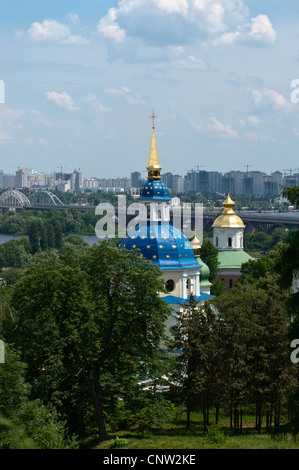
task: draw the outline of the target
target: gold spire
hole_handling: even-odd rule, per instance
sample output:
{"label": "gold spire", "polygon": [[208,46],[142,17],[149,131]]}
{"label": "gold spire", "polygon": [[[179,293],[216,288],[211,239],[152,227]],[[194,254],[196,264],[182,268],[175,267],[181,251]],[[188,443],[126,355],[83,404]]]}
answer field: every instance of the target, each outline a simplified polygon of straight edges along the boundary
{"label": "gold spire", "polygon": [[234,210],[235,202],[231,199],[230,194],[228,191],[228,195],[226,199],[222,204],[224,206],[224,210],[222,214],[218,217],[217,217],[212,226],[213,227],[223,227],[229,228],[227,227],[236,228],[245,228],[244,224],[241,218],[235,214]]}
{"label": "gold spire", "polygon": [[157,148],[155,136],[155,120],[157,117],[154,112],[154,109],[151,116],[149,116],[153,121],[152,130],[153,128],[152,137],[150,151],[149,160],[147,168],[148,172],[148,178],[151,179],[161,179],[160,175],[162,167],[160,166]]}
{"label": "gold spire", "polygon": [[233,209],[235,205],[235,202],[231,199],[230,194],[228,191],[228,195],[226,199],[222,204],[224,206],[225,210],[223,211],[223,215],[227,215],[231,214],[231,215],[235,214],[234,210]]}

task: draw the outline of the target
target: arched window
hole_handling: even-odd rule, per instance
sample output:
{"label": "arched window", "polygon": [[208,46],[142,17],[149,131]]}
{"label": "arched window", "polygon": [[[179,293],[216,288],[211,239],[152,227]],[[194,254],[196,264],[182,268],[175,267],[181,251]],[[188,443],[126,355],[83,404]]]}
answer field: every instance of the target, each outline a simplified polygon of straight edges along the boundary
{"label": "arched window", "polygon": [[218,237],[216,235],[216,242],[215,240],[216,246],[217,248],[218,244]]}
{"label": "arched window", "polygon": [[157,213],[157,217],[160,221],[161,217],[161,210],[159,209]]}
{"label": "arched window", "polygon": [[232,247],[232,239],[230,236],[228,239],[228,247]]}
{"label": "arched window", "polygon": [[174,281],[170,279],[171,280],[167,280],[166,283],[166,289],[168,292],[172,292],[174,290],[175,286],[175,285]]}
{"label": "arched window", "polygon": [[242,249],[243,245],[243,236],[241,236],[240,241],[240,246]]}
{"label": "arched window", "polygon": [[229,284],[229,285],[230,290],[233,286],[233,281],[234,280],[230,279]]}
{"label": "arched window", "polygon": [[187,278],[186,285],[187,290],[190,290],[191,286],[191,281],[192,280],[188,279]]}

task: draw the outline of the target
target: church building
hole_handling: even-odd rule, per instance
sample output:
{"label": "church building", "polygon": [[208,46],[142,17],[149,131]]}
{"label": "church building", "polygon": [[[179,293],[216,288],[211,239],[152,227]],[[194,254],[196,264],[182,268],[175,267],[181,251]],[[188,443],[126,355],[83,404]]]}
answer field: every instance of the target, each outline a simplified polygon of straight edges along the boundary
{"label": "church building", "polygon": [[218,251],[219,268],[218,279],[223,280],[225,284],[225,290],[228,291],[241,276],[241,265],[246,262],[253,259],[250,255],[245,252],[243,247],[244,233],[245,226],[241,218],[235,214],[234,209],[235,203],[228,194],[226,200],[222,203],[224,207],[224,211],[220,216],[216,218],[212,226],[213,230],[213,243]]}
{"label": "church building", "polygon": [[[158,155],[155,134],[155,116],[153,111],[152,120],[153,118],[152,135],[149,159],[147,168],[148,176],[147,180],[140,192],[140,196],[137,201],[143,203],[147,209],[145,216],[145,220],[141,220],[137,226],[122,239],[119,246],[128,250],[139,249],[143,256],[150,260],[160,268],[167,292],[160,294],[164,299],[175,311],[180,311],[182,304],[187,302],[192,293],[196,300],[203,304],[206,300],[211,298],[207,276],[206,268],[199,258],[197,242],[193,238],[193,245],[181,231],[170,223],[170,204],[171,200],[167,186],[161,180],[161,168]],[[202,271],[203,267],[205,271],[204,286],[201,282]]]}

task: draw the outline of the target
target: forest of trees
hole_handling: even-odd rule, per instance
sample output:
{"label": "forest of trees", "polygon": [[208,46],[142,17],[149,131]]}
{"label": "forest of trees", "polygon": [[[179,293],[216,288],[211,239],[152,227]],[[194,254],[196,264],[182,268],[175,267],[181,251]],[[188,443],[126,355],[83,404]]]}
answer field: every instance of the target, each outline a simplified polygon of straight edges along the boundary
{"label": "forest of trees", "polygon": [[[290,232],[287,238],[279,241],[268,254],[242,265],[242,277],[228,293],[216,288],[213,299],[201,306],[191,297],[171,329],[171,340],[166,341],[165,321],[172,312],[157,292],[164,292],[159,268],[141,256],[138,250],[129,251],[116,249],[116,241],[87,245],[80,236],[73,234],[63,236],[63,223],[52,214],[47,225],[32,219],[28,229],[29,237],[0,245],[1,274],[7,282],[0,287],[0,338],[5,342],[5,363],[0,365],[0,448],[79,448],[91,439],[106,441],[111,431],[160,427],[174,409],[185,409],[187,428],[191,429],[193,412],[202,413],[204,433],[211,425],[211,409],[217,425],[222,415],[228,416],[232,431],[239,435],[244,431],[243,414],[249,408],[255,411],[255,429],[257,433],[283,430],[296,435],[299,430],[299,365],[291,361],[291,341],[299,336],[299,295],[291,290],[294,271],[299,270],[299,231]],[[205,239],[201,256],[210,267],[212,283],[216,284],[217,261],[211,240]],[[152,390],[143,391],[142,382],[153,377],[155,384]],[[166,380],[170,389],[159,393],[156,386]]]}
{"label": "forest of trees", "polygon": [[[281,261],[293,244],[279,244],[272,253],[243,266],[241,280],[229,293],[221,294],[201,308],[192,299],[173,329],[173,340],[168,349],[161,351],[159,345],[164,336],[164,320],[170,313],[169,308],[156,293],[165,289],[159,278],[159,269],[136,253],[118,249],[106,241],[91,247],[75,238],[62,243],[62,247],[36,251],[12,285],[0,288],[1,336],[6,344],[7,362],[0,367],[2,376],[1,397],[8,397],[1,404],[0,442],[2,447],[18,446],[18,438],[37,448],[77,448],[88,436],[97,434],[100,440],[107,439],[107,429],[125,429],[134,426],[159,425],[169,411],[169,403],[179,407],[186,407],[188,427],[194,410],[203,412],[204,430],[210,423],[210,409],[215,407],[217,424],[220,413],[229,413],[232,429],[241,433],[243,408],[254,406],[256,410],[256,428],[259,433],[263,426],[268,430],[288,422],[290,432],[295,430],[298,417],[295,398],[298,393],[298,365],[290,362],[290,342],[299,319],[294,311],[289,283],[282,287],[285,280]],[[177,386],[164,393],[143,392],[139,382],[150,377],[160,378],[166,374]],[[20,429],[17,435],[12,431],[16,428]],[[290,312],[294,320],[290,324]]]}

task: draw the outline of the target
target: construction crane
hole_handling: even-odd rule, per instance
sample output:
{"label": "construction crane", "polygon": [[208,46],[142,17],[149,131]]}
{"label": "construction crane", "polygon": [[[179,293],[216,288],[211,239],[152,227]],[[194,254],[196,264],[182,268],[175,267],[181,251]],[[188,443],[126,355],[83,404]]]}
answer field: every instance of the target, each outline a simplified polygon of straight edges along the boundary
{"label": "construction crane", "polygon": [[248,176],[248,168],[252,166],[253,165],[245,164],[244,167],[247,168],[247,178]]}
{"label": "construction crane", "polygon": [[[291,176],[293,171],[295,170],[291,168],[287,169],[283,169],[284,172],[289,172],[290,177]],[[285,173],[284,176],[287,176],[287,173]]]}

